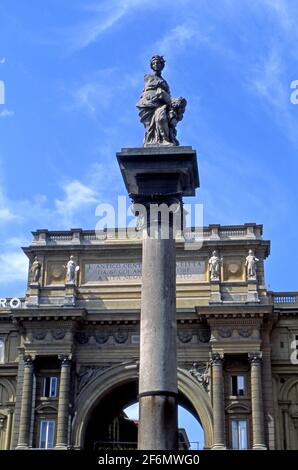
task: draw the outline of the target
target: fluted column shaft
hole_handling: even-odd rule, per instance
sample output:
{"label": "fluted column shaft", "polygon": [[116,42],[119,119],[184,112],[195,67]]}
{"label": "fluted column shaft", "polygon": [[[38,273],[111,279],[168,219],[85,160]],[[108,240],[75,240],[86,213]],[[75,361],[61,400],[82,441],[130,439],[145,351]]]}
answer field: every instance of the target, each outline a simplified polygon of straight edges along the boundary
{"label": "fluted column shaft", "polygon": [[225,420],[224,397],[224,392],[223,369],[223,355],[217,353],[213,353],[211,361],[212,369],[212,390],[214,425],[214,439],[213,450],[221,450],[226,448],[225,429]]}
{"label": "fluted column shaft", "polygon": [[58,412],[57,423],[56,444],[55,448],[66,448],[68,444],[68,420],[69,416],[70,384],[71,361],[69,356],[58,356],[61,361],[61,365],[60,384],[59,389]]}
{"label": "fluted column shaft", "polygon": [[253,442],[253,449],[258,450],[266,450],[264,427],[264,417],[262,387],[262,376],[261,363],[262,357],[261,353],[257,352],[258,353],[249,353],[249,360],[251,364],[251,392],[252,414]]}
{"label": "fluted column shaft", "polygon": [[22,399],[20,416],[19,435],[17,449],[21,449],[28,448],[30,444],[30,427],[31,419],[32,403],[33,381],[33,362],[31,356],[24,356],[24,373],[23,380]]}

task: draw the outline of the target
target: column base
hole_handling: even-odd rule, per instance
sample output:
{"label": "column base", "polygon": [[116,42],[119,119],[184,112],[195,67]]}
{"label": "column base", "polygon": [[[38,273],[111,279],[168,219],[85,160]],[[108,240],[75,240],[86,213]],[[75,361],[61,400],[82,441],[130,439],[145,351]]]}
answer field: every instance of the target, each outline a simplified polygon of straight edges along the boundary
{"label": "column base", "polygon": [[64,444],[59,444],[55,446],[55,450],[68,450],[68,446]]}
{"label": "column base", "polygon": [[267,447],[265,445],[261,444],[257,444],[253,445],[252,449],[255,450],[267,450]]}
{"label": "column base", "polygon": [[212,448],[211,450],[227,450],[226,446],[223,444],[215,444]]}
{"label": "column base", "polygon": [[20,445],[16,445],[18,446],[14,449],[17,450],[28,450],[30,448],[29,445],[21,444]]}

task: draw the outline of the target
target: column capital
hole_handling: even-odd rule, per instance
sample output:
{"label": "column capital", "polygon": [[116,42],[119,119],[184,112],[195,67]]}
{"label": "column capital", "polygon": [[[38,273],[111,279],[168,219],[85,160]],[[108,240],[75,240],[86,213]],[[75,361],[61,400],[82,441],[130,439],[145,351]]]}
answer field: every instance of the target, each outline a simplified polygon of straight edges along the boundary
{"label": "column capital", "polygon": [[175,234],[177,230],[182,230],[185,225],[182,199],[180,194],[176,195],[149,197],[140,196],[134,199],[131,208],[132,212],[137,218],[136,231],[153,228],[153,227],[162,229],[164,231],[169,231],[169,229],[174,229]]}
{"label": "column capital", "polygon": [[211,354],[211,358],[210,362],[212,366],[215,365],[221,365],[223,362],[224,358],[224,354],[222,353],[216,352],[212,352]]}
{"label": "column capital", "polygon": [[29,367],[33,367],[33,362],[34,358],[29,354],[24,354],[23,357],[24,363],[24,367],[29,368]]}
{"label": "column capital", "polygon": [[58,358],[61,362],[61,366],[64,367],[70,366],[71,362],[72,356],[71,354],[60,354],[59,353]]}
{"label": "column capital", "polygon": [[249,353],[248,354],[248,359],[251,364],[257,364],[257,365],[261,364],[262,360],[262,352],[251,352]]}

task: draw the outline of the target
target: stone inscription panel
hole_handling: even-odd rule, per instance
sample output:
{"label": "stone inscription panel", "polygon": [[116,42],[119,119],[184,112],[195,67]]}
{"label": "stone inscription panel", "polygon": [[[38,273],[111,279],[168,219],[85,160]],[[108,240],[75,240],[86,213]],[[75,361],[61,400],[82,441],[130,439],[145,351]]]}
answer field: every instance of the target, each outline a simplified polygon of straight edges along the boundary
{"label": "stone inscription panel", "polygon": [[[85,275],[84,277],[85,283],[98,283],[112,281],[116,282],[123,281],[141,281],[141,271],[142,267],[141,263],[87,263],[85,266]],[[177,281],[187,281],[187,280],[204,282],[206,280],[205,269],[205,261],[201,260],[194,261],[178,261],[176,267],[177,277]]]}

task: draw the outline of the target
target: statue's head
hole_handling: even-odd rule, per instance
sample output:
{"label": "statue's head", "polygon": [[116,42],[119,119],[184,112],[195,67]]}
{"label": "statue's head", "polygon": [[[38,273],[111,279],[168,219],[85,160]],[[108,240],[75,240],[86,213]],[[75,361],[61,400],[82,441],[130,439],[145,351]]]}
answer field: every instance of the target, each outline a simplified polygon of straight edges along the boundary
{"label": "statue's head", "polygon": [[151,68],[154,72],[158,72],[160,73],[163,69],[165,65],[165,60],[163,57],[163,56],[158,55],[154,55],[151,59],[150,64]]}
{"label": "statue's head", "polygon": [[74,256],[72,254],[70,257],[70,260],[73,260],[74,258]]}
{"label": "statue's head", "polygon": [[217,252],[215,249],[212,253],[213,256],[217,256]]}
{"label": "statue's head", "polygon": [[254,254],[254,252],[251,248],[249,251],[249,255],[253,256]]}

